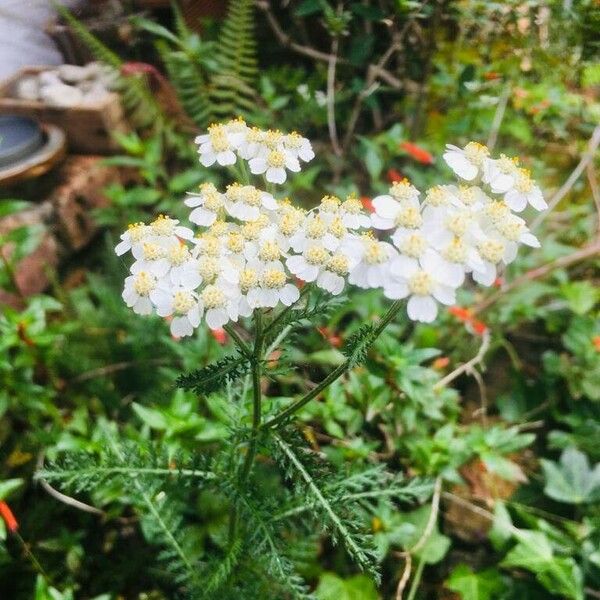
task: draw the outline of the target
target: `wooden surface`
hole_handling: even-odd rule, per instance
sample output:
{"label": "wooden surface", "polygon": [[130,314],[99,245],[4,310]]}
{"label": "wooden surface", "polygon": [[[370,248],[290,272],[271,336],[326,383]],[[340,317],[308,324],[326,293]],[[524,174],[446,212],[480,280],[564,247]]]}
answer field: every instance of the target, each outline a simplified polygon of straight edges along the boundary
{"label": "wooden surface", "polygon": [[31,117],[43,123],[48,123],[63,129],[66,135],[69,148],[76,152],[88,154],[108,154],[118,149],[118,145],[111,136],[112,132],[124,132],[128,130],[118,94],[112,93],[104,100],[95,105],[68,107],[49,106],[40,101],[25,100],[13,97],[16,84],[22,78],[28,75],[37,74],[53,67],[25,67],[14,76],[0,84],[0,114],[13,114]]}

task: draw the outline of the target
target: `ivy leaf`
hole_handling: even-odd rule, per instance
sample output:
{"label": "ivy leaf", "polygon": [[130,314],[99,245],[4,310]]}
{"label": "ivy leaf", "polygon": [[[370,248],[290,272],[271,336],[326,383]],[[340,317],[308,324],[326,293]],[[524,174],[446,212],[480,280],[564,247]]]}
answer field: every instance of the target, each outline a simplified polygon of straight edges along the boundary
{"label": "ivy leaf", "polygon": [[[440,533],[436,523],[425,545],[419,551],[415,553],[417,557],[422,557],[427,564],[435,564],[441,561],[447,553],[451,543],[450,538]],[[425,505],[405,515],[405,521],[414,525],[415,529],[411,537],[407,540],[405,549],[409,549],[415,545],[424,533],[431,511],[431,506]]]}
{"label": "ivy leaf", "polygon": [[535,574],[537,580],[549,591],[571,600],[583,600],[583,590],[582,575],[578,566],[572,558],[555,557],[549,540],[545,534],[539,531],[521,530],[516,535],[519,542],[507,555],[500,565],[504,567],[525,569]]}
{"label": "ivy leaf", "polygon": [[593,469],[590,467],[587,456],[572,446],[561,453],[560,464],[545,459],[541,460],[546,482],[544,491],[547,496],[557,501],[572,504],[579,504],[597,501],[600,497],[600,463],[597,463]]}
{"label": "ivy leaf", "polygon": [[562,285],[560,291],[567,301],[570,309],[578,315],[584,315],[593,308],[600,298],[600,292],[597,287],[587,281],[577,281],[575,282],[569,282]]}
{"label": "ivy leaf", "polygon": [[365,575],[356,575],[346,579],[343,579],[333,573],[324,573],[321,577],[315,593],[318,600],[378,600],[379,596],[372,580]]}
{"label": "ivy leaf", "polygon": [[450,590],[458,593],[463,600],[490,600],[497,597],[498,593],[502,590],[503,586],[501,577],[498,571],[494,569],[489,569],[476,573],[468,565],[459,564],[452,572],[446,583],[446,587]]}

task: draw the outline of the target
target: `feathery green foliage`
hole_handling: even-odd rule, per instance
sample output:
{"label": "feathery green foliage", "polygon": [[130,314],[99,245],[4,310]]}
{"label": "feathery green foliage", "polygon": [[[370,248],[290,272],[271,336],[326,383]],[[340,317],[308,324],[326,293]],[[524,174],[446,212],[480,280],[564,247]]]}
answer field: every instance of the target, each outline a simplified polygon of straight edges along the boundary
{"label": "feathery green foliage", "polygon": [[211,95],[214,104],[216,115],[221,118],[252,110],[255,106],[255,100],[256,94],[253,87],[258,73],[256,54],[256,41],[254,35],[254,0],[232,0],[229,5],[228,13],[222,27],[216,50],[216,58],[218,62],[218,68],[211,82],[212,86]]}
{"label": "feathery green foliage", "polygon": [[179,376],[176,383],[178,387],[188,390],[193,390],[198,394],[208,394],[216,391],[222,388],[228,383],[232,382],[249,372],[250,364],[246,359],[238,355],[231,355],[205,367],[184,375]]}

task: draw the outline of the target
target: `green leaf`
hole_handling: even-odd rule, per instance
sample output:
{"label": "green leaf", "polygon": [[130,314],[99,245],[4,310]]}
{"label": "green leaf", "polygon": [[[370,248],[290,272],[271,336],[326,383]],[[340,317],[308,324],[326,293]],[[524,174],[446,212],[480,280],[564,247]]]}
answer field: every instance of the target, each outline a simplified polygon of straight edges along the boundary
{"label": "green leaf", "polygon": [[321,575],[318,586],[315,593],[318,600],[378,600],[379,596],[372,580],[365,575],[357,575],[344,579],[333,573],[326,572]]}
{"label": "green leaf", "polygon": [[512,481],[525,482],[527,479],[520,467],[515,463],[504,457],[494,453],[485,453],[480,456],[488,469],[502,478],[508,481]]}
{"label": "green leaf", "polygon": [[[437,522],[433,528],[431,533],[425,544],[415,555],[424,559],[427,564],[435,564],[441,561],[446,554],[451,544],[450,538],[440,533]],[[404,515],[406,522],[412,524],[415,528],[413,533],[406,543],[405,549],[410,549],[419,541],[427,526],[431,511],[431,505],[425,505],[409,513]]]}
{"label": "green leaf", "polygon": [[372,180],[376,180],[382,172],[384,166],[384,162],[381,156],[380,150],[374,142],[364,137],[360,137],[360,152],[361,156],[365,162],[366,167]]}
{"label": "green leaf", "polygon": [[451,574],[445,585],[450,590],[458,593],[463,600],[490,600],[497,597],[497,594],[502,590],[503,586],[501,577],[498,571],[494,569],[489,569],[476,573],[467,565],[461,564],[454,569]]}
{"label": "green leaf", "polygon": [[555,557],[549,540],[545,534],[539,531],[519,530],[515,535],[520,542],[509,552],[501,564],[504,567],[526,569],[535,574],[537,580],[548,590],[571,600],[583,600],[583,587],[581,571],[578,566],[572,558]]}
{"label": "green leaf", "polygon": [[157,410],[147,408],[139,404],[134,402],[132,406],[135,412],[143,422],[153,429],[166,430],[168,426],[168,422],[165,416]]}
{"label": "green leaf", "polygon": [[349,6],[352,13],[363,18],[367,20],[379,20],[385,18],[386,14],[382,9],[376,6],[368,5],[356,2]]}
{"label": "green leaf", "polygon": [[551,498],[560,502],[578,504],[596,501],[600,498],[600,463],[597,463],[593,469],[590,466],[587,456],[572,446],[561,453],[560,464],[545,459],[541,460],[546,482],[544,493]]}
{"label": "green leaf", "polygon": [[188,390],[193,390],[198,394],[209,394],[223,387],[229,382],[231,382],[246,374],[250,370],[251,364],[246,358],[235,355],[230,355],[220,360],[205,367],[180,376],[177,378],[176,385],[181,388]]}
{"label": "green leaf", "polygon": [[563,284],[560,291],[567,301],[570,309],[578,315],[582,315],[588,313],[596,304],[600,298],[600,288],[587,281],[577,281]]}
{"label": "green leaf", "polygon": [[6,200],[0,200],[0,218],[26,209],[31,207],[32,203],[20,200],[12,200],[8,199]]}
{"label": "green leaf", "polygon": [[8,498],[12,493],[23,485],[24,480],[15,478],[2,481],[0,481],[0,500],[4,500]]}
{"label": "green leaf", "polygon": [[323,11],[323,4],[322,0],[303,0],[295,10],[294,12],[295,16],[302,17],[307,16],[318,13]]}

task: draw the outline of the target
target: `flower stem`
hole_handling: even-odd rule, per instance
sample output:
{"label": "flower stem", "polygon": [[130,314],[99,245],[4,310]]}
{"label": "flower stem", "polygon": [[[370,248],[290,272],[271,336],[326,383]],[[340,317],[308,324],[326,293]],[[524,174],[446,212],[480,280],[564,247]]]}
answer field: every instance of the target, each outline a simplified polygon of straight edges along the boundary
{"label": "flower stem", "polygon": [[262,315],[260,309],[254,310],[255,333],[255,337],[252,361],[253,410],[253,416],[251,436],[248,449],[240,476],[240,483],[245,482],[251,470],[256,453],[257,440],[257,436],[261,423],[261,387],[260,383],[262,372],[262,357],[264,338],[263,332]]}
{"label": "flower stem", "polygon": [[[264,332],[262,320],[262,312],[258,308],[254,313],[255,334],[254,345],[252,351],[239,337],[236,331],[233,335],[229,330],[234,331],[231,327],[226,329],[235,341],[240,349],[248,358],[252,364],[253,406],[253,415],[251,435],[247,453],[241,470],[239,479],[240,485],[244,485],[251,471],[256,454],[257,438],[261,423],[262,397],[260,382],[262,371],[262,357],[264,341]],[[235,505],[230,508],[228,539],[230,547],[236,539],[237,519],[237,511]],[[245,398],[245,392],[242,397]]]}
{"label": "flower stem", "polygon": [[253,355],[252,351],[249,347],[239,335],[231,324],[226,324],[223,328],[230,336],[243,354],[249,359],[252,359]]}
{"label": "flower stem", "polygon": [[[264,429],[275,427],[304,406],[345,373],[351,366],[351,361],[347,360],[335,369],[313,389],[298,400],[290,405],[278,414],[264,423],[260,428]],[[396,300],[390,307],[387,312],[380,320],[377,326],[373,331],[371,339],[371,345],[395,317],[404,304],[404,300]]]}

